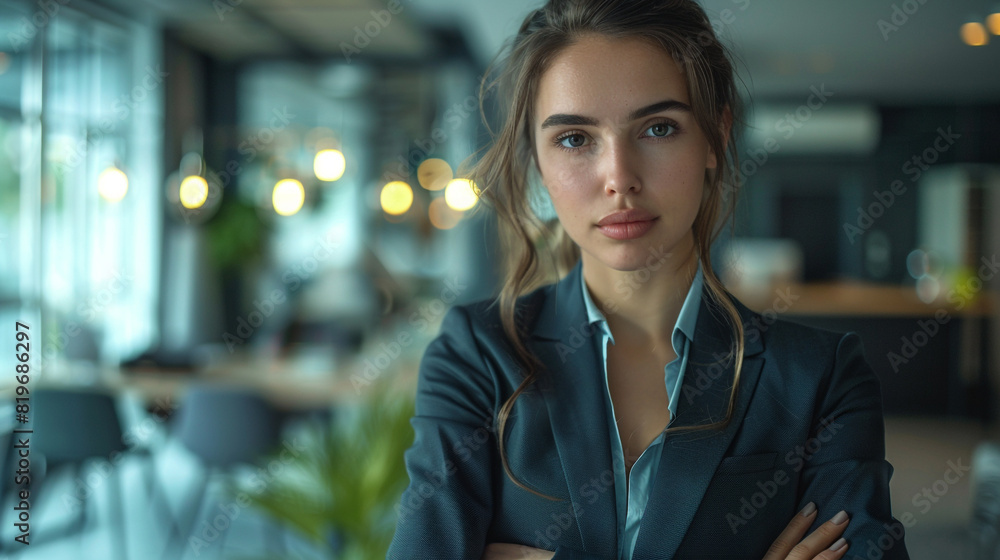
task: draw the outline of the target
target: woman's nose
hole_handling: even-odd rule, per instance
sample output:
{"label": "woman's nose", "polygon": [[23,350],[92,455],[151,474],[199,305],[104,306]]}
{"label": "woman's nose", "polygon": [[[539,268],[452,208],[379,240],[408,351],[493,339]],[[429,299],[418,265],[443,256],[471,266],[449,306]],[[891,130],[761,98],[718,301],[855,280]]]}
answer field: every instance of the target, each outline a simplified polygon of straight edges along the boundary
{"label": "woman's nose", "polygon": [[623,194],[630,191],[637,192],[641,191],[641,181],[638,173],[634,152],[627,147],[620,144],[616,145],[610,145],[602,156],[603,176],[606,194]]}

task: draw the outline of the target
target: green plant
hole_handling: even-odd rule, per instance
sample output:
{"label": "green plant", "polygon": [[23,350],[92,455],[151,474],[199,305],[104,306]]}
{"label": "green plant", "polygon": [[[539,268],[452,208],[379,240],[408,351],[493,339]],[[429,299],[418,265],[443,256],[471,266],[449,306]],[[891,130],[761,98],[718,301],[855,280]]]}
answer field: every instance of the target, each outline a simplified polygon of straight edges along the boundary
{"label": "green plant", "polygon": [[249,493],[251,502],[277,519],[297,529],[330,552],[330,556],[347,560],[372,560],[385,558],[395,527],[394,507],[408,482],[403,454],[413,441],[414,433],[410,424],[414,411],[414,397],[390,389],[387,383],[372,386],[362,402],[334,413],[332,424],[309,428],[301,436],[308,450],[293,457],[290,463],[275,453],[266,462],[277,459],[286,464],[282,473],[271,480],[260,493]]}
{"label": "green plant", "polygon": [[260,257],[263,253],[264,237],[264,227],[257,214],[256,208],[232,196],[224,197],[217,214],[207,224],[207,239],[211,257],[220,269],[226,269],[239,267]]}

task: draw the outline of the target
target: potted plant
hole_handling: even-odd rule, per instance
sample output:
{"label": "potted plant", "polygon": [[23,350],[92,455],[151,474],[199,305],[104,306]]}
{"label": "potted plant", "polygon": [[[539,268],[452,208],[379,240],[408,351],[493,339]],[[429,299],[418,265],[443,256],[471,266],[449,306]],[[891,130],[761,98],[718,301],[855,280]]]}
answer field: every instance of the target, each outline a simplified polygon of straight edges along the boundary
{"label": "potted plant", "polygon": [[[302,439],[307,450],[291,458],[281,459],[285,466],[280,477],[276,476],[258,493],[248,492],[251,504],[309,537],[334,557],[346,560],[380,560],[385,558],[395,527],[396,517],[395,506],[408,483],[403,454],[413,441],[414,433],[409,421],[414,413],[414,397],[390,388],[390,383],[383,382],[369,387],[366,397],[358,404],[335,409],[331,422],[311,426],[295,436]],[[265,464],[279,457],[275,454],[265,458]]]}

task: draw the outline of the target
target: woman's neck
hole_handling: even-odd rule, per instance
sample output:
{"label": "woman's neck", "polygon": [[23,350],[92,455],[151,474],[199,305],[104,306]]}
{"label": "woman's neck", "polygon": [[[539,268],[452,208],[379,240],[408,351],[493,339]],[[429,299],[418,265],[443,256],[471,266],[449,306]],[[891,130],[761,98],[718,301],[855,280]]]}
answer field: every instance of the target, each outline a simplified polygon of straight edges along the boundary
{"label": "woman's neck", "polygon": [[612,269],[586,254],[582,255],[584,280],[593,301],[605,316],[617,345],[623,342],[626,346],[651,347],[664,341],[669,345],[674,328],[698,267],[697,255],[692,239],[682,251],[675,250],[637,270],[623,271]]}

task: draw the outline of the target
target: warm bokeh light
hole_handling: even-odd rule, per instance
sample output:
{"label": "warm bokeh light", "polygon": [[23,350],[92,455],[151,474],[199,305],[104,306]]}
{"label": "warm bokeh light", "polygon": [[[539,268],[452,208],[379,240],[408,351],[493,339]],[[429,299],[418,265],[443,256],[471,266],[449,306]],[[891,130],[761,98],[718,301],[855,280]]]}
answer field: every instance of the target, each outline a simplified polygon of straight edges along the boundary
{"label": "warm bokeh light", "polygon": [[961,35],[963,40],[967,45],[974,46],[981,46],[988,43],[988,35],[985,28],[982,23],[976,22],[971,22],[964,24],[961,28]]}
{"label": "warm bokeh light", "polygon": [[106,200],[110,202],[118,202],[124,198],[128,189],[128,179],[125,173],[116,167],[112,166],[102,171],[98,179],[98,186],[99,194]]}
{"label": "warm bokeh light", "polygon": [[386,184],[381,191],[380,201],[383,210],[390,215],[401,215],[408,211],[412,204],[413,200],[413,191],[409,184],[401,181],[393,181]]}
{"label": "warm bokeh light", "polygon": [[448,183],[445,192],[445,199],[448,206],[455,210],[461,211],[465,211],[474,207],[478,199],[478,187],[471,181],[467,179],[454,179]]}
{"label": "warm bokeh light", "polygon": [[1000,10],[995,12],[988,15],[986,19],[986,23],[987,27],[992,34],[996,35],[1000,35]]}
{"label": "warm bokeh light", "polygon": [[300,181],[293,179],[284,179],[277,182],[274,188],[272,196],[272,202],[275,210],[279,215],[288,216],[295,214],[302,208],[305,197],[304,187]]}
{"label": "warm bokeh light", "polygon": [[436,229],[445,230],[453,228],[461,221],[462,213],[451,208],[447,205],[444,197],[437,197],[431,201],[428,212],[430,222]]}
{"label": "warm bokeh light", "polygon": [[317,152],[314,161],[314,170],[316,177],[323,181],[338,181],[343,175],[346,168],[346,159],[341,151],[334,149],[327,149]]}
{"label": "warm bokeh light", "polygon": [[454,174],[450,165],[444,160],[437,158],[431,158],[423,161],[418,168],[417,175],[419,183],[424,189],[432,191],[438,191],[444,189],[453,178]]}
{"label": "warm bokeh light", "polygon": [[193,209],[201,207],[207,199],[208,193],[208,185],[206,180],[200,176],[189,176],[184,178],[179,187],[179,199],[182,206],[189,209]]}

